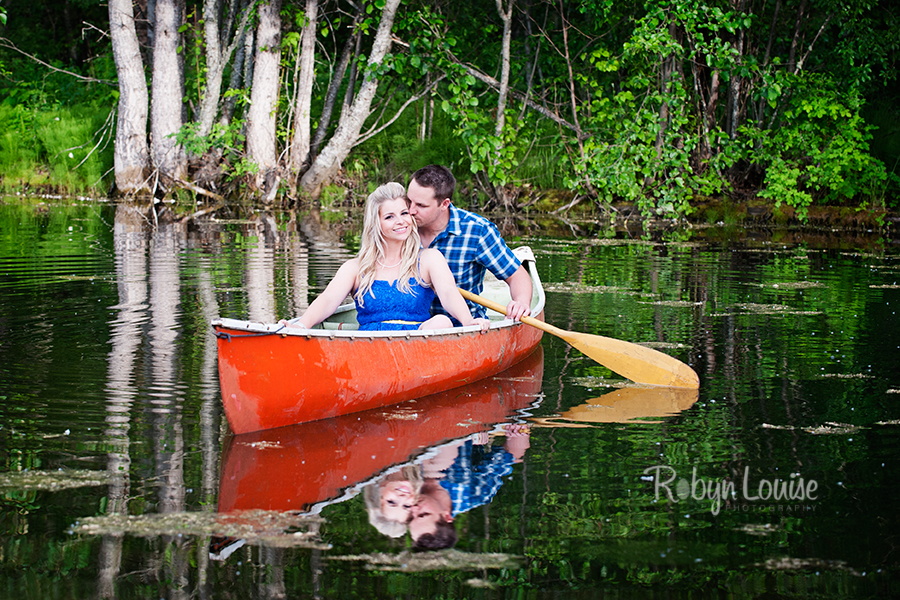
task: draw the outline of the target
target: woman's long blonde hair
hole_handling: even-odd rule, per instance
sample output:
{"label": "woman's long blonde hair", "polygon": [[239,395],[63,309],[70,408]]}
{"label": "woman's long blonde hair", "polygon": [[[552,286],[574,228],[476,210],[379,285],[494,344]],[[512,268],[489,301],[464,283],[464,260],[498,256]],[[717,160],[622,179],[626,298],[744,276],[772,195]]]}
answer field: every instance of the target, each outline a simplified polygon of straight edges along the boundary
{"label": "woman's long blonde hair", "polygon": [[[385,262],[385,242],[380,225],[380,207],[385,201],[403,198],[409,204],[404,186],[400,183],[390,182],[379,187],[368,196],[365,207],[364,223],[360,248],[358,254],[359,264],[359,286],[354,295],[355,299],[362,305],[364,295],[371,290],[375,277],[377,261]],[[419,285],[425,285],[421,280],[418,269],[418,259],[421,243],[414,219],[409,219],[412,223],[412,232],[401,248],[401,261],[397,285],[399,292],[408,293],[412,290],[408,280],[415,278]]]}

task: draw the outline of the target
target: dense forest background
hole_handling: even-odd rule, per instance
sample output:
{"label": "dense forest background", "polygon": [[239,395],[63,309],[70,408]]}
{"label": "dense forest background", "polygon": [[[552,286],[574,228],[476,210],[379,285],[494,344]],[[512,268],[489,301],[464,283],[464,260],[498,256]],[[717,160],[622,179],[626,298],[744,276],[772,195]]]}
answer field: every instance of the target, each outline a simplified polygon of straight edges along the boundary
{"label": "dense forest background", "polygon": [[250,201],[290,204],[316,199],[324,205],[357,201],[373,187],[433,161],[449,165],[463,182],[462,191],[483,206],[522,209],[552,197],[557,208],[589,207],[627,201],[645,215],[683,216],[709,197],[731,202],[754,200],[790,207],[802,218],[814,206],[831,205],[877,213],[900,205],[900,88],[897,77],[900,7],[886,0],[644,0],[639,2],[511,0],[203,0],[35,0],[29,3],[0,0],[0,186],[7,191],[188,196],[224,203]]}

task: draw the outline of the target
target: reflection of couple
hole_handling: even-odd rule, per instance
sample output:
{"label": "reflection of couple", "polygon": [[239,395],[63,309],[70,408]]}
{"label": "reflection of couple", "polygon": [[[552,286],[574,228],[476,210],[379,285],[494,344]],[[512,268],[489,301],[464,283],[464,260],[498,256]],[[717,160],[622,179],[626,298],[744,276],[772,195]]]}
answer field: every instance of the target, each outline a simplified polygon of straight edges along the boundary
{"label": "reflection of couple", "polygon": [[485,310],[477,304],[467,304],[457,290],[457,286],[477,294],[481,292],[485,271],[489,270],[510,287],[511,300],[507,307],[509,317],[516,319],[529,314],[532,291],[530,276],[503,240],[495,226],[481,216],[457,208],[450,203],[456,180],[447,168],[430,164],[414,173],[407,190],[400,183],[388,183],[375,190],[366,201],[363,233],[358,255],[342,265],[323,293],[313,302],[302,316],[284,324],[294,327],[311,328],[331,315],[348,294],[352,294],[357,306],[358,321],[362,330],[442,329],[457,324],[488,327]]}
{"label": "reflection of couple", "polygon": [[502,484],[503,478],[511,473],[514,463],[520,462],[529,445],[528,429],[523,425],[507,424],[503,426],[503,443],[484,432],[440,446],[434,454],[417,465],[407,465],[365,488],[364,496],[371,524],[382,533],[391,537],[401,537],[408,530],[416,550],[435,550],[454,546],[457,540],[454,518],[458,515],[490,502]]}

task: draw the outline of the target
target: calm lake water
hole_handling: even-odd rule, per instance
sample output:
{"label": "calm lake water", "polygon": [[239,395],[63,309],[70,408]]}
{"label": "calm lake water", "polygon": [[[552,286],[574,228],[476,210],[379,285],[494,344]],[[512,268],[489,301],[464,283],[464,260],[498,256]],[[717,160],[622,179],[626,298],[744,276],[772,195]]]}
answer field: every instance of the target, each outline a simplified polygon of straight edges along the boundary
{"label": "calm lake water", "polygon": [[[189,225],[154,223],[134,210],[109,204],[59,202],[51,205],[13,199],[0,203],[0,588],[3,598],[364,598],[823,597],[890,596],[900,592],[900,326],[900,251],[877,234],[712,227],[643,234],[594,225],[506,219],[498,222],[511,244],[532,246],[547,293],[546,320],[562,328],[647,344],[690,364],[701,375],[699,394],[640,390],[548,334],[540,351],[510,372],[453,393],[364,414],[240,438],[231,436],[222,413],[211,319],[217,316],[269,320],[297,315],[357,248],[359,222],[336,214],[283,213]],[[471,484],[468,509],[455,517],[459,541],[452,551],[413,554],[407,533],[371,524],[370,493],[385,477],[412,466],[430,468],[449,455]]]}

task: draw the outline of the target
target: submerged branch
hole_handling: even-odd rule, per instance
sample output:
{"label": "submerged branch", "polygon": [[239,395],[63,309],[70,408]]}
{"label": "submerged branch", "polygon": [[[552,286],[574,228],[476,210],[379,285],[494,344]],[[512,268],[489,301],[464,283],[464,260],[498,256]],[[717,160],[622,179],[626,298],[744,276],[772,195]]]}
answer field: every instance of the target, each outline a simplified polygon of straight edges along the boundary
{"label": "submerged branch", "polygon": [[[178,179],[174,179],[175,184],[183,188],[193,192],[199,194],[212,198],[223,204],[225,203],[225,198],[219,194],[205,189],[193,183]],[[196,212],[194,216],[199,216]]]}

